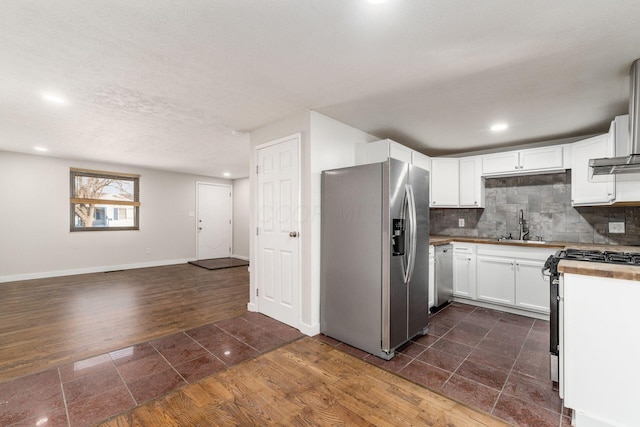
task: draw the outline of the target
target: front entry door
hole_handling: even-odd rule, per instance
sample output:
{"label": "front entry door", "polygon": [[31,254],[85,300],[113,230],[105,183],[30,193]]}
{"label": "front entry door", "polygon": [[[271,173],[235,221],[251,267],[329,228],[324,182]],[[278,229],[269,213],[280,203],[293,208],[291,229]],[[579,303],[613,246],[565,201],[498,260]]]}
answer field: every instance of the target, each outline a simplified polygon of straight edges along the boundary
{"label": "front entry door", "polygon": [[258,147],[257,154],[258,175],[257,262],[258,305],[260,312],[289,325],[297,328],[299,324],[299,298],[300,292],[299,273],[300,269],[299,248],[300,244],[299,231],[299,211],[300,205],[299,182],[299,157],[300,135],[293,135]]}
{"label": "front entry door", "polygon": [[197,241],[198,249],[197,258],[201,260],[205,259],[224,258],[231,256],[231,226],[232,207],[231,186],[218,184],[198,183],[197,186],[198,207],[197,218]]}

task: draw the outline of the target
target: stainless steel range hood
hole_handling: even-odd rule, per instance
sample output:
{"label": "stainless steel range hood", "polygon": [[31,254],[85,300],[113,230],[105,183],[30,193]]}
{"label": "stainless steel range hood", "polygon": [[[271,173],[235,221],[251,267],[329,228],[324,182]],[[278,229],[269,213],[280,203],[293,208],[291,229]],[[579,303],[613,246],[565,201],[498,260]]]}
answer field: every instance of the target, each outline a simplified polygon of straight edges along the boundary
{"label": "stainless steel range hood", "polygon": [[636,59],[631,65],[630,74],[629,126],[629,155],[621,157],[592,159],[588,161],[594,175],[624,174],[627,173],[640,173],[640,142],[639,138],[640,116],[640,70],[638,70],[640,59]]}

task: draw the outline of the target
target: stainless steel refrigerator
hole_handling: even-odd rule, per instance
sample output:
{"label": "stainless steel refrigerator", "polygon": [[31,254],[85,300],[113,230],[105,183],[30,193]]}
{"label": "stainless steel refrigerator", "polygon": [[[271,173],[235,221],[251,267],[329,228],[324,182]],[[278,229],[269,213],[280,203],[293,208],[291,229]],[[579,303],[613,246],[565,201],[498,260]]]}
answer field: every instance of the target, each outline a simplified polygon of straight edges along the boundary
{"label": "stainless steel refrigerator", "polygon": [[385,359],[392,359],[395,349],[417,335],[426,334],[428,325],[428,301],[429,173],[421,168],[391,158],[386,162],[325,171],[322,173],[321,246],[321,333]]}

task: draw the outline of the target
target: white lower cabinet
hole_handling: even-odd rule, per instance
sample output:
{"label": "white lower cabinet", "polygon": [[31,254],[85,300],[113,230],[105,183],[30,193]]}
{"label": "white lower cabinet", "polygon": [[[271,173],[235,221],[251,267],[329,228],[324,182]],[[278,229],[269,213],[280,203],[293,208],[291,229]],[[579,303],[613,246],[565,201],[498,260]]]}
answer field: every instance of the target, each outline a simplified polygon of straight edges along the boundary
{"label": "white lower cabinet", "polygon": [[476,287],[478,300],[501,304],[514,305],[515,299],[514,272],[514,265],[515,261],[511,258],[502,258],[482,255],[478,255],[476,260],[477,266],[477,280]]}
{"label": "white lower cabinet", "polygon": [[[518,260],[516,263],[516,278],[515,305],[520,308],[542,312],[549,313],[550,295],[550,285],[548,277],[543,277],[541,273],[545,261],[535,260]],[[551,253],[545,255],[545,260],[551,254]]]}
{"label": "white lower cabinet", "polygon": [[453,295],[456,297],[470,298],[475,299],[475,280],[476,276],[475,265],[475,245],[471,244],[465,244],[453,243]]}
{"label": "white lower cabinet", "polygon": [[484,245],[478,245],[476,260],[477,277],[476,282],[477,300],[509,306],[516,308],[548,314],[549,310],[549,299],[550,287],[548,278],[542,275],[541,270],[548,256],[554,253],[556,249],[548,248],[535,248],[512,246]]}

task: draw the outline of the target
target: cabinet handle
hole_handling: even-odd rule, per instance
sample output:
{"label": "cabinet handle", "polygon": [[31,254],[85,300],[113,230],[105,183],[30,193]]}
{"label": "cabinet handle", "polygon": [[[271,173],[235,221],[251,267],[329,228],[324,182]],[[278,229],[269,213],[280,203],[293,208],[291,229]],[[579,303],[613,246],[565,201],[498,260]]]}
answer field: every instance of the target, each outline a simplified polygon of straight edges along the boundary
{"label": "cabinet handle", "polygon": [[515,169],[518,169],[520,167],[517,165],[516,164]]}

